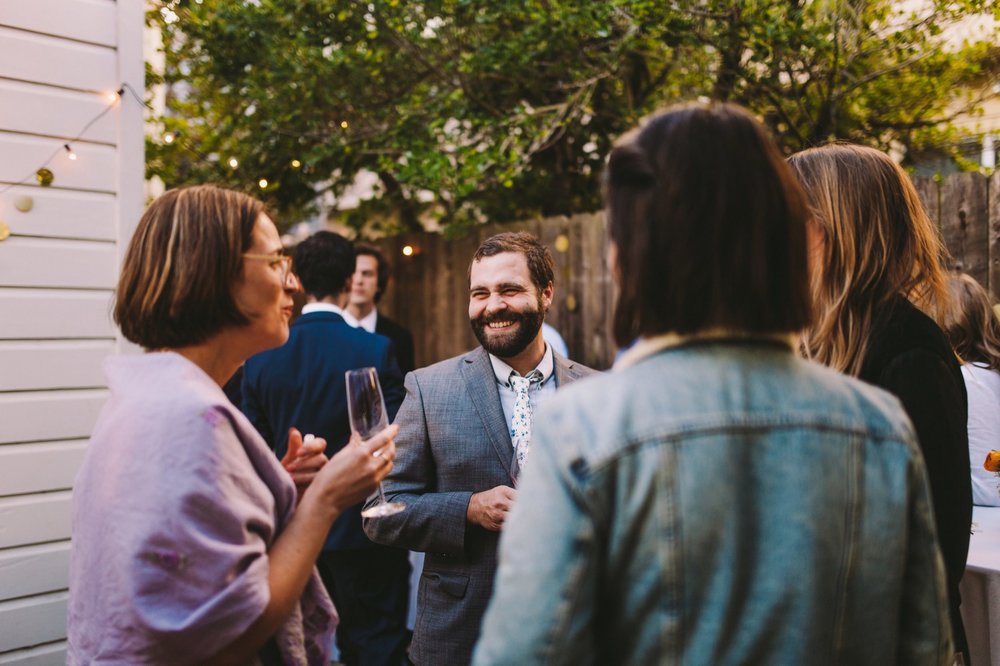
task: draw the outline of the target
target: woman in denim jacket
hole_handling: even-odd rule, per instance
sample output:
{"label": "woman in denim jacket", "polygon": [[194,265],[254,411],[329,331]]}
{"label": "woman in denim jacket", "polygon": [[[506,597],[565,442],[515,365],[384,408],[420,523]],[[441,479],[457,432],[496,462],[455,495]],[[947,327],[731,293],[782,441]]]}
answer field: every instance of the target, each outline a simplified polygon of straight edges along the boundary
{"label": "woman in denim jacket", "polygon": [[502,538],[498,580],[474,660],[475,664],[944,664],[952,654],[942,562],[936,540],[926,474],[908,418],[891,395],[796,356],[794,334],[810,322],[805,198],[771,138],[747,112],[728,104],[681,106],[656,115],[612,150],[606,176],[612,271],[620,292],[613,323],[619,344],[639,339],[610,374],[579,382],[548,402],[536,421],[531,456]]}

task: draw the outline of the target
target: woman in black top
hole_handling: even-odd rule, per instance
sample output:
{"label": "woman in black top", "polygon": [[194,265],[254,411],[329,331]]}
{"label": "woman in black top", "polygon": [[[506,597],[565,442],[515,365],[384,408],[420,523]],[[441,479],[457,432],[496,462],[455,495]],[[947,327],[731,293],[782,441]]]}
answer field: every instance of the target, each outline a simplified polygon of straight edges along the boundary
{"label": "woman in black top", "polygon": [[846,144],[833,144],[797,153],[788,160],[805,187],[813,209],[809,233],[813,291],[817,309],[816,322],[804,337],[805,352],[816,360],[885,389],[898,397],[915,427],[929,475],[938,534],[946,571],[950,610],[956,647],[969,664],[967,645],[959,609],[959,583],[966,566],[972,510],[966,425],[967,398],[959,363],[940,327],[930,318],[940,316],[947,301],[946,275],[941,263],[945,253],[938,233],[927,215],[906,173],[885,154],[870,148]]}

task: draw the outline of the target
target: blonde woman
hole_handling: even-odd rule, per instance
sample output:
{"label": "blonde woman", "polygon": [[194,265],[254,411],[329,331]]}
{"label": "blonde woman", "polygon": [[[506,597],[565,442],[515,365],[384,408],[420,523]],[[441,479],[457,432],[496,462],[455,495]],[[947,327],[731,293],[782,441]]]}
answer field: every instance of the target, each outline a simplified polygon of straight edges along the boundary
{"label": "blonde woman", "polygon": [[969,400],[968,429],[970,463],[974,505],[1000,506],[996,475],[984,470],[983,463],[991,449],[1000,449],[1000,320],[994,312],[990,297],[980,284],[969,275],[955,274],[948,281],[951,300],[944,322],[944,329],[951,343],[963,362],[962,369]]}
{"label": "blonde woman", "polygon": [[808,229],[816,319],[803,341],[807,352],[813,359],[892,392],[900,401],[914,425],[928,469],[939,541],[945,563],[951,617],[957,648],[968,656],[960,609],[959,582],[964,571],[968,549],[972,504],[966,424],[967,400],[960,366],[942,330],[935,322],[947,300],[946,274],[942,266],[943,246],[906,173],[886,155],[871,148],[845,144],[833,144],[800,152],[788,160],[805,188],[813,210]]}

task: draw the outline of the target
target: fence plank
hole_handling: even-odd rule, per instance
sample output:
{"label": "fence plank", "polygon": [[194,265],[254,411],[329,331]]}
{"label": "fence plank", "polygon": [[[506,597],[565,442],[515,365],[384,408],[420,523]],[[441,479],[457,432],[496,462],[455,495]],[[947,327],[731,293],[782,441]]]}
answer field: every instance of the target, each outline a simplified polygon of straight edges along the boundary
{"label": "fence plank", "polygon": [[940,184],[938,178],[930,176],[923,176],[921,177],[913,177],[912,181],[925,208],[931,219],[939,230],[941,227],[940,194]]}
{"label": "fence plank", "polygon": [[953,267],[966,272],[983,284],[987,283],[987,249],[988,237],[987,212],[987,179],[979,173],[963,173],[951,176],[942,183],[941,194],[941,221],[944,240],[954,260]]}
{"label": "fence plank", "polygon": [[988,257],[989,261],[988,280],[988,288],[995,302],[1000,302],[1000,170],[992,175],[987,189],[990,199],[988,206]]}

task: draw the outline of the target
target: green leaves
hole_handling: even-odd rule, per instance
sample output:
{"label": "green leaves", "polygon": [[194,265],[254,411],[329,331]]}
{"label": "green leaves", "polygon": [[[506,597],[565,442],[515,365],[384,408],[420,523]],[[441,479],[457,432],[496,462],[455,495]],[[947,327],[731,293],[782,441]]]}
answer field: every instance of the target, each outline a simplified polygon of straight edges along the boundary
{"label": "green leaves", "polygon": [[894,2],[679,0],[667,3],[650,0],[431,0],[427,2],[319,0],[173,0],[155,5],[148,17],[161,30],[166,47],[163,80],[170,86],[163,128],[179,131],[181,139],[168,145],[151,135],[148,171],[171,185],[209,180],[241,188],[262,197],[289,223],[310,214],[320,193],[342,193],[360,173],[375,173],[381,185],[373,198],[338,216],[361,233],[389,231],[439,223],[455,231],[482,222],[594,210],[600,207],[600,170],[614,139],[664,103],[704,97],[737,101],[759,113],[788,152],[836,137],[882,146],[903,144],[915,150],[949,138],[946,121],[958,106],[976,101],[955,98],[955,91],[983,85],[981,63],[997,62],[988,40],[946,50],[941,33],[969,12],[988,8],[984,0],[933,2],[920,14],[899,13]]}

